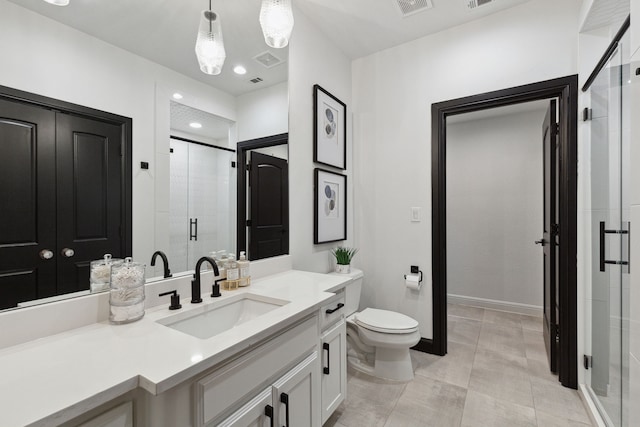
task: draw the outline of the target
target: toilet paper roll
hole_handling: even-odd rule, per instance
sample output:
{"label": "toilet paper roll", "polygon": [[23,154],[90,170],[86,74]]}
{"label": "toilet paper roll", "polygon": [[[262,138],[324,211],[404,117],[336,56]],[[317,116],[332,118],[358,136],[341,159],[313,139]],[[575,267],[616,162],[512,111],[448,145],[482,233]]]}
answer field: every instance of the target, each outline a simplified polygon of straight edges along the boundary
{"label": "toilet paper roll", "polygon": [[420,289],[422,285],[420,282],[420,276],[417,274],[408,274],[406,275],[405,276],[405,283],[408,288],[414,290],[420,290]]}

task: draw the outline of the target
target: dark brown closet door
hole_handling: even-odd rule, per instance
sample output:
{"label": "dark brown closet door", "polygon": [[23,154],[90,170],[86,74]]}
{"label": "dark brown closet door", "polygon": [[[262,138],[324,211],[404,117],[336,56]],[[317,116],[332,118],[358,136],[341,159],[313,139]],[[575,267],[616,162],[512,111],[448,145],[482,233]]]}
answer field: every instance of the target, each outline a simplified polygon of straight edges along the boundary
{"label": "dark brown closet door", "polygon": [[10,308],[21,302],[56,295],[56,216],[55,137],[55,115],[51,110],[0,99],[0,309]]}
{"label": "dark brown closet door", "polygon": [[58,281],[59,293],[69,293],[89,288],[89,269],[90,261],[102,258],[105,253],[111,253],[114,258],[129,255],[123,253],[121,230],[122,218],[122,169],[121,148],[122,138],[120,126],[104,122],[58,112],[56,121],[58,210],[57,214]]}

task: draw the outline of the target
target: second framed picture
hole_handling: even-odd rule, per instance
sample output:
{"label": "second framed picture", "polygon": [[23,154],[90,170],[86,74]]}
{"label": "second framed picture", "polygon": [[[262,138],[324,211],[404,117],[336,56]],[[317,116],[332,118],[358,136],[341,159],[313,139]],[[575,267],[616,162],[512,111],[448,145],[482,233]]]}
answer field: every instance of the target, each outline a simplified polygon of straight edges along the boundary
{"label": "second framed picture", "polygon": [[316,83],[314,90],[314,162],[321,163],[341,169],[346,169],[346,105],[340,100],[318,85]]}
{"label": "second framed picture", "polygon": [[315,169],[314,236],[314,244],[346,240],[347,236],[347,221],[346,217],[347,209],[346,184],[347,176],[340,174],[317,168]]}

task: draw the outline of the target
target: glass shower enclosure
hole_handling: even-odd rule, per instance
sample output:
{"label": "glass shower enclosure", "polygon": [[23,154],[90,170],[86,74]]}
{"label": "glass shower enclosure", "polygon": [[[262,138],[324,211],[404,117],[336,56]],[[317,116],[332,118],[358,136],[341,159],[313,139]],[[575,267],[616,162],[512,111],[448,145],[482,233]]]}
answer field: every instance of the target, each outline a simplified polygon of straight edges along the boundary
{"label": "glass shower enclosure", "polygon": [[629,190],[630,180],[629,156],[630,146],[630,112],[629,103],[630,65],[627,33],[617,45],[617,49],[607,64],[600,72],[590,88],[591,109],[590,114],[590,158],[588,184],[589,188],[591,224],[591,306],[587,311],[587,321],[591,323],[591,358],[585,357],[585,366],[589,366],[587,378],[587,389],[608,426],[622,427],[635,425],[628,418],[629,354],[629,240],[631,231]]}

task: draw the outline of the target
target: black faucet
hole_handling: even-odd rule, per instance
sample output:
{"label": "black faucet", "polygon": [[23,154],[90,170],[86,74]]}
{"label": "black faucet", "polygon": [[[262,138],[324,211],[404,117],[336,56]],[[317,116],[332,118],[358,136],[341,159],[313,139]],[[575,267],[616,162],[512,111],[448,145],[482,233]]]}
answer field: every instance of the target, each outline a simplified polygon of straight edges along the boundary
{"label": "black faucet", "polygon": [[167,257],[165,253],[161,251],[156,251],[152,256],[151,262],[151,266],[155,266],[155,262],[158,255],[162,258],[164,270],[164,278],[168,278],[172,277],[172,275],[169,268],[168,261]]}
{"label": "black faucet", "polygon": [[194,277],[191,283],[192,293],[192,298],[191,303],[200,303],[203,301],[201,297],[200,272],[201,267],[204,262],[208,262],[212,266],[215,276],[219,276],[219,271],[218,267],[213,259],[205,256],[200,258],[197,262],[195,269]]}

